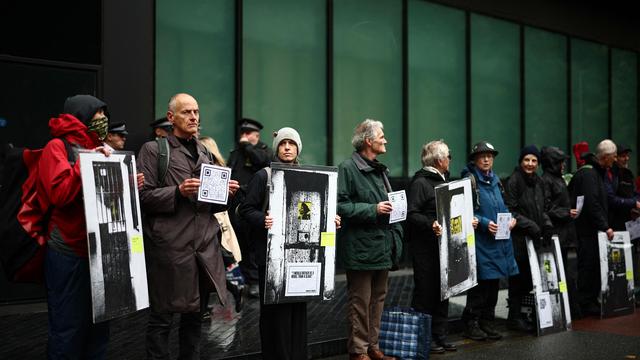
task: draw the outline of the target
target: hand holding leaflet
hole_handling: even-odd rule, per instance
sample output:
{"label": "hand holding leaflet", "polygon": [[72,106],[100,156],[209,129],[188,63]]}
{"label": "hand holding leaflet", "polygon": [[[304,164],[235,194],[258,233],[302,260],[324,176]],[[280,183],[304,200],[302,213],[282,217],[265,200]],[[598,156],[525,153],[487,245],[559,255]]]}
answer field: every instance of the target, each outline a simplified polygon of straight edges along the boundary
{"label": "hand holding leaflet", "polygon": [[390,216],[389,224],[402,221],[406,220],[407,216],[407,203],[406,194],[404,190],[400,190],[402,191],[397,191],[388,193],[388,198],[392,205],[392,211]]}
{"label": "hand holding leaflet", "polygon": [[512,217],[511,213],[497,213],[497,221],[498,229],[495,236],[495,240],[505,240],[510,238],[510,230],[509,225],[511,221]]}

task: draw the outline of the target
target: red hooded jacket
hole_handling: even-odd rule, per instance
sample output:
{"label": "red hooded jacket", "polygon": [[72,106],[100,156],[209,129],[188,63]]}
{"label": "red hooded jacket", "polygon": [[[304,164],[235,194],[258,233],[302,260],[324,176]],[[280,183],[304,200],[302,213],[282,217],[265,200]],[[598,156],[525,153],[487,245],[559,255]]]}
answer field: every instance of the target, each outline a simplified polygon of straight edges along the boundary
{"label": "red hooded jacket", "polygon": [[52,205],[53,209],[46,234],[50,234],[54,227],[57,227],[65,243],[79,256],[87,257],[87,239],[85,218],[81,187],[80,162],[76,161],[72,168],[69,162],[64,142],[59,138],[64,138],[70,143],[85,149],[93,149],[101,144],[96,134],[88,131],[88,127],[75,117],[68,114],[63,114],[56,118],[51,118],[49,122],[50,131],[54,139],[48,142],[44,149],[40,159],[38,171],[40,178],[38,185],[38,195],[40,203]]}

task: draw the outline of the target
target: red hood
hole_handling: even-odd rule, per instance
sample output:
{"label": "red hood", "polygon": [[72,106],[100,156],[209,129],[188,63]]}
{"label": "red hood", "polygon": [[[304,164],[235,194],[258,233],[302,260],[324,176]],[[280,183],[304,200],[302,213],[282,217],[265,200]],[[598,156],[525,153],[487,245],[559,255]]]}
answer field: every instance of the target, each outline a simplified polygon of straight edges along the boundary
{"label": "red hood", "polygon": [[49,126],[52,137],[63,137],[68,141],[79,145],[85,148],[90,149],[97,147],[101,144],[95,132],[89,132],[87,126],[75,117],[69,114],[62,114],[55,118],[51,118],[49,121]]}

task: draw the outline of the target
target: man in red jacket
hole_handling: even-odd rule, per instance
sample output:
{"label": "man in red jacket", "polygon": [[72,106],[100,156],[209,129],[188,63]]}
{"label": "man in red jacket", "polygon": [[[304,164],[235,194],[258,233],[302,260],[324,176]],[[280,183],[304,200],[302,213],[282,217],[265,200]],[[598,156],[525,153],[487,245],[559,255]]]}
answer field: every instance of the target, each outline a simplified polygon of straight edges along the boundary
{"label": "man in red jacket", "polygon": [[47,234],[47,245],[45,261],[45,280],[47,291],[49,330],[47,351],[49,359],[101,359],[105,358],[109,334],[108,322],[93,324],[92,314],[87,237],[79,161],[70,161],[73,157],[68,157],[66,142],[76,149],[93,149],[109,155],[109,151],[100,146],[107,133],[108,123],[106,103],[90,95],[77,95],[67,98],[64,105],[64,112],[58,117],[50,119],[49,126],[53,139],[45,146],[39,164],[38,196],[41,203],[52,208]]}

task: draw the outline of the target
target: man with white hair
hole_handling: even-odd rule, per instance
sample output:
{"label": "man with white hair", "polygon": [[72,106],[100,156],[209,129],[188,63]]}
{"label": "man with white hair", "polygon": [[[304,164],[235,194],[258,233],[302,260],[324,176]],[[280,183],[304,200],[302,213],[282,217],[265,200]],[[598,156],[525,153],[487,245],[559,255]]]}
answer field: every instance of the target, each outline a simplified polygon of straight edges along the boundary
{"label": "man with white hair", "polygon": [[388,271],[397,266],[402,249],[403,230],[399,223],[389,224],[389,217],[393,206],[388,200],[388,192],[392,191],[387,175],[388,171],[387,167],[376,159],[386,152],[387,141],[384,135],[383,124],[378,121],[367,119],[355,128],[352,143],[355,149],[351,157],[339,164],[338,187],[338,213],[343,219],[343,226],[338,235],[339,240],[338,245],[347,279],[348,312],[349,322],[347,346],[350,360],[391,360],[395,358],[383,354],[380,350],[378,342],[382,312],[387,291]]}
{"label": "man with white hair", "polygon": [[581,212],[576,219],[576,229],[578,240],[578,289],[577,300],[584,315],[600,315],[600,305],[598,301],[598,296],[600,289],[600,275],[598,241],[598,231],[606,232],[609,241],[613,238],[613,231],[608,222],[608,201],[604,182],[616,158],[616,145],[611,140],[607,139],[600,142],[596,148],[596,155],[589,153],[582,156],[586,163],[576,173],[571,180],[569,187],[572,199],[572,204],[576,204],[577,196],[584,196],[584,204]]}
{"label": "man with white hair", "polygon": [[415,310],[432,315],[432,342],[430,348],[430,353],[442,353],[456,350],[456,346],[446,341],[448,320],[448,312],[449,300],[440,300],[440,263],[438,239],[442,232],[442,225],[438,224],[437,218],[435,188],[449,180],[449,167],[451,156],[447,144],[440,140],[427,142],[423,147],[421,157],[423,167],[414,174],[408,189],[407,237],[411,239],[410,243],[414,274],[414,290],[412,300],[412,306]]}

